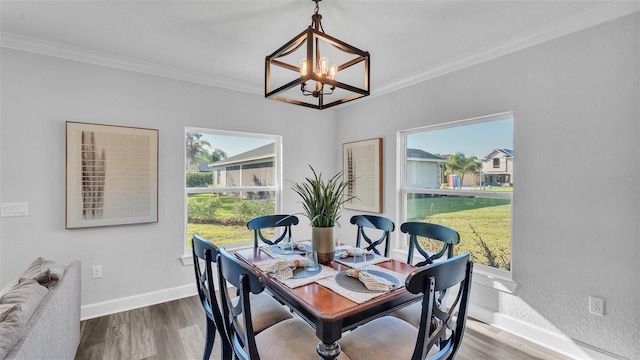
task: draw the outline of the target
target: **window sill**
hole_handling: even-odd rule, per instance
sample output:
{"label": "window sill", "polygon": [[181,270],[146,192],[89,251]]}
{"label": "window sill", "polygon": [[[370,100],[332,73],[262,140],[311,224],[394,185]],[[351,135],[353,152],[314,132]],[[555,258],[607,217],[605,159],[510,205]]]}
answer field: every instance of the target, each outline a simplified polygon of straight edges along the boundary
{"label": "window sill", "polygon": [[188,266],[193,265],[193,257],[190,255],[185,255],[180,258],[184,266]]}
{"label": "window sill", "polygon": [[[517,287],[517,283],[512,280],[510,272],[493,268],[483,265],[475,264],[473,274],[473,282],[485,286],[490,287],[499,291],[509,293],[513,293]],[[408,254],[406,249],[399,249],[391,251],[391,257],[400,261],[406,261]],[[414,259],[417,261],[423,258],[417,254]]]}
{"label": "window sill", "polygon": [[473,278],[473,282],[495,289],[502,292],[513,293],[518,284],[511,279],[511,273],[494,269],[483,265],[476,265],[474,267]]}
{"label": "window sill", "polygon": [[[181,262],[182,261],[183,266],[189,266],[193,265],[193,258],[191,254],[191,250],[187,250],[190,252],[180,257]],[[251,244],[249,245],[241,244],[235,247],[229,248],[227,248],[228,251],[233,252],[244,249],[252,248],[254,246]]]}

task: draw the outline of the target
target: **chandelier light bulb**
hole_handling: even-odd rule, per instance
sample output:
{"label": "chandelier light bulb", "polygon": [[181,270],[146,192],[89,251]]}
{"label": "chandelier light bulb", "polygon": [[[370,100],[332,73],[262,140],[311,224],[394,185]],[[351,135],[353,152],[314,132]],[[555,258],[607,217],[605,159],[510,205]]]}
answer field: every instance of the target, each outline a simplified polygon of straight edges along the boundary
{"label": "chandelier light bulb", "polygon": [[308,68],[307,64],[307,60],[305,59],[301,59],[300,62],[300,74],[303,76],[307,75]]}
{"label": "chandelier light bulb", "polygon": [[335,80],[336,75],[338,71],[338,66],[334,64],[332,64],[329,69],[328,75],[327,77],[331,80]]}
{"label": "chandelier light bulb", "polygon": [[328,74],[329,68],[329,59],[325,57],[321,57],[318,64],[318,75],[324,76]]}

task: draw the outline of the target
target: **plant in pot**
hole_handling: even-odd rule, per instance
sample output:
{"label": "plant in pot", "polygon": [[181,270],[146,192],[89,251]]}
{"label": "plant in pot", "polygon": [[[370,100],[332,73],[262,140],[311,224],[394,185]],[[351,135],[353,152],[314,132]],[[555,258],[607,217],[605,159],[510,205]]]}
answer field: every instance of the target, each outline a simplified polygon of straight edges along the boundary
{"label": "plant in pot", "polygon": [[355,197],[345,197],[345,191],[352,182],[352,180],[343,181],[343,172],[339,172],[325,182],[322,177],[322,173],[318,173],[309,165],[313,174],[313,178],[307,177],[304,182],[298,183],[292,183],[292,188],[302,199],[302,203],[304,210],[303,215],[310,219],[312,230],[312,249],[318,253],[318,262],[322,264],[328,264],[333,260],[335,253],[335,227],[341,215],[342,205]]}

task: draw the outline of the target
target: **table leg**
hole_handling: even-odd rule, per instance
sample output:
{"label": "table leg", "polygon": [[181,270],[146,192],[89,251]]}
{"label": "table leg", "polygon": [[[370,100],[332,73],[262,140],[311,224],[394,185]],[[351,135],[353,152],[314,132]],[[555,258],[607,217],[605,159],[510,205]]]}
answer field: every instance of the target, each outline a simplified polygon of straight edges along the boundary
{"label": "table leg", "polygon": [[340,345],[336,341],[332,344],[326,344],[321,341],[317,346],[317,351],[320,356],[320,359],[325,360],[332,360],[337,358],[341,351]]}

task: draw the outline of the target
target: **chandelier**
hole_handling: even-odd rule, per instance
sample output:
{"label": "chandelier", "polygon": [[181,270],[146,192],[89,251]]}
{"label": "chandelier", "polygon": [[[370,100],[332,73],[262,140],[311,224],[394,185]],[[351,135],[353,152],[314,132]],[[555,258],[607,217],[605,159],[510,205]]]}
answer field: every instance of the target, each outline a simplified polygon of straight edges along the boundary
{"label": "chandelier", "polygon": [[370,59],[370,54],[326,34],[322,26],[318,3],[322,0],[311,0],[316,3],[310,26],[305,30],[270,55],[266,56],[265,69],[265,98],[268,98],[317,109],[324,109],[369,95]]}

